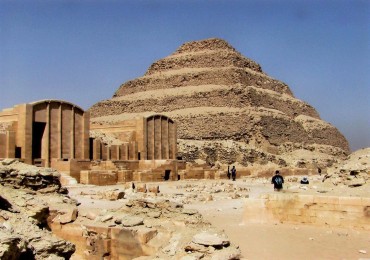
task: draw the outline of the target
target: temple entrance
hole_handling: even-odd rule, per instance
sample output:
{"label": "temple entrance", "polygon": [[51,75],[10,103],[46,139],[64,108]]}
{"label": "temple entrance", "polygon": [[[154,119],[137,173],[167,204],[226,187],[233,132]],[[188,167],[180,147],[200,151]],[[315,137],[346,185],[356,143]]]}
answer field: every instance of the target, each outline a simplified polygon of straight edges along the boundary
{"label": "temple entrance", "polygon": [[41,159],[42,155],[42,140],[46,124],[47,123],[39,122],[33,122],[32,135],[32,159]]}
{"label": "temple entrance", "polygon": [[93,142],[94,138],[89,138],[89,159],[92,160],[93,160],[93,149],[94,151]]}
{"label": "temple entrance", "polygon": [[164,180],[166,181],[170,179],[170,176],[171,170],[165,170]]}

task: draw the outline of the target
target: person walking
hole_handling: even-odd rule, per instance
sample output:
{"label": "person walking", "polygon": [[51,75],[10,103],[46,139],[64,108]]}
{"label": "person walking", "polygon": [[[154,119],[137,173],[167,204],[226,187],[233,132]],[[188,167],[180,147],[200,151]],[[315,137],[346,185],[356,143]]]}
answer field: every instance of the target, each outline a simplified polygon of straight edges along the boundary
{"label": "person walking", "polygon": [[234,165],[231,170],[232,180],[235,181],[236,179],[236,169]]}
{"label": "person walking", "polygon": [[279,190],[283,189],[284,178],[281,176],[279,170],[276,170],[275,172],[275,176],[272,177],[271,183],[274,184],[274,190],[277,191],[281,191]]}

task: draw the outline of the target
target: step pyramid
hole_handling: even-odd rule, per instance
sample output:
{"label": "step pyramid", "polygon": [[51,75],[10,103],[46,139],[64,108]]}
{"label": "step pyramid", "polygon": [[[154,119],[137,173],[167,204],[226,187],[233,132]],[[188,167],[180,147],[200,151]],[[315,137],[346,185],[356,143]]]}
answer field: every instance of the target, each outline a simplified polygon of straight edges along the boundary
{"label": "step pyramid", "polygon": [[326,166],[332,164],[336,159],[345,157],[349,152],[348,141],[335,127],[321,119],[317,111],[307,103],[295,98],[288,85],[265,74],[258,63],[244,56],[224,40],[213,38],[185,43],[169,56],[154,62],[143,76],[124,83],[117,89],[112,98],[94,104],[89,110],[93,122],[113,123],[138,116],[160,113],[170,117],[176,121],[178,126],[178,144],[179,156],[189,162],[199,160],[212,165],[217,163],[264,164],[271,162],[279,165],[304,167],[311,166]]}

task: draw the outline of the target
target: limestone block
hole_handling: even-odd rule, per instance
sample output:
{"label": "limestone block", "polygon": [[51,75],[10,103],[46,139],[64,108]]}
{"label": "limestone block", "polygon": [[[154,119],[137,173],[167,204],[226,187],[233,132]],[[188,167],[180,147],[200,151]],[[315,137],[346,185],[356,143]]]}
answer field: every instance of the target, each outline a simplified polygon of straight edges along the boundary
{"label": "limestone block", "polygon": [[138,192],[142,192],[146,193],[147,191],[146,184],[141,183],[137,183],[139,184],[136,184],[136,191]]}
{"label": "limestone block", "polygon": [[111,214],[107,214],[109,215],[106,215],[101,218],[101,222],[106,222],[113,219],[113,216]]}
{"label": "limestone block", "polygon": [[75,221],[77,217],[78,211],[76,207],[68,207],[70,208],[66,208],[58,210],[58,212],[57,216],[53,219],[53,222],[57,222],[61,224],[64,224],[69,223]]}
{"label": "limestone block", "polygon": [[155,185],[151,184],[153,185],[148,184],[147,187],[148,192],[151,192],[156,194],[160,192],[159,187],[159,185]]}
{"label": "limestone block", "polygon": [[123,220],[121,221],[123,226],[126,227],[131,227],[141,225],[143,225],[143,220],[144,222],[143,218],[134,216],[127,216],[121,219]]}
{"label": "limestone block", "polygon": [[142,228],[138,228],[136,232],[138,240],[143,244],[145,244],[149,242],[150,240],[156,236],[158,232],[157,230],[153,228],[141,227]]}
{"label": "limestone block", "polygon": [[116,259],[133,259],[140,256],[144,255],[142,245],[138,240],[135,234],[133,234],[133,231],[125,228],[112,228],[111,231],[111,241],[112,239],[110,255],[116,256]]}
{"label": "limestone block", "polygon": [[98,192],[98,195],[103,199],[109,200],[111,201],[115,201],[124,198],[125,192],[121,190],[117,189],[115,190],[110,190]]}
{"label": "limestone block", "polygon": [[192,241],[193,243],[207,246],[221,246],[225,245],[230,244],[230,241],[227,239],[216,234],[206,233],[208,232],[202,232],[204,233],[199,233],[195,235],[192,239]]}

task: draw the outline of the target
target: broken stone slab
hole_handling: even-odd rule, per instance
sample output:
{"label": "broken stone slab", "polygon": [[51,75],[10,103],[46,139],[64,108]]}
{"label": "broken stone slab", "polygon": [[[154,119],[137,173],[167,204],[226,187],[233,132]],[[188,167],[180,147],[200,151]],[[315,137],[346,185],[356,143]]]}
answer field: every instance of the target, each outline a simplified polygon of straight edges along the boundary
{"label": "broken stone slab", "polygon": [[123,218],[122,218],[121,222],[124,227],[132,227],[142,225],[144,224],[144,219],[140,217],[132,216],[127,216]]}
{"label": "broken stone slab", "polygon": [[106,215],[101,218],[101,222],[105,222],[113,219],[113,216],[109,214],[107,215]]}
{"label": "broken stone slab", "polygon": [[217,235],[218,234],[213,234],[205,232],[204,233],[200,233],[194,236],[192,240],[194,243],[207,246],[213,246],[215,247],[222,246],[230,244],[230,241]]}
{"label": "broken stone slab", "polygon": [[58,210],[58,214],[53,220],[53,222],[57,222],[61,224],[65,224],[70,223],[76,220],[77,219],[78,211],[76,207],[69,207],[71,208],[66,208],[59,211]]}
{"label": "broken stone slab", "polygon": [[197,252],[204,253],[208,252],[208,247],[207,247],[203,245],[197,244],[193,242],[190,242],[189,244],[184,247],[185,252]]}
{"label": "broken stone slab", "polygon": [[70,242],[56,238],[57,237],[42,237],[42,238],[30,240],[29,247],[31,247],[36,259],[49,259],[50,255],[54,257],[50,259],[60,259],[60,257],[62,257],[65,259],[69,259],[71,255],[75,252],[76,248],[75,245]]}
{"label": "broken stone slab", "polygon": [[146,244],[158,234],[158,230],[154,228],[150,228],[142,226],[141,226],[136,229],[136,231],[137,239],[139,240],[141,244]]}
{"label": "broken stone slab", "polygon": [[38,192],[45,194],[48,193],[53,193],[58,191],[60,187],[56,186],[49,186],[38,190]]}
{"label": "broken stone slab", "polygon": [[112,201],[114,201],[125,198],[124,197],[125,193],[123,190],[107,190],[109,191],[104,191],[98,192],[98,194],[102,199],[106,199]]}
{"label": "broken stone slab", "polygon": [[2,163],[2,165],[6,166],[10,165],[15,162],[17,161],[17,159],[13,159],[7,158],[5,159],[3,159],[1,163]]}

